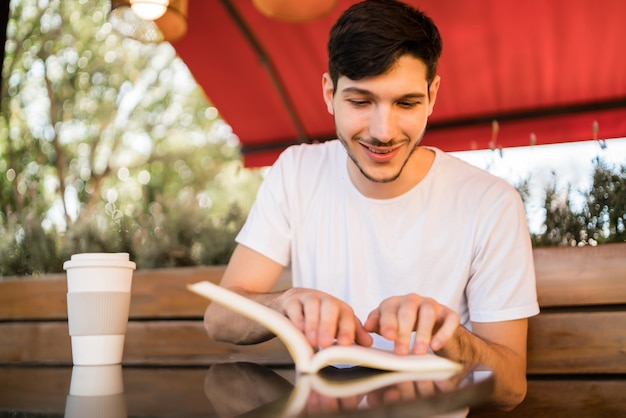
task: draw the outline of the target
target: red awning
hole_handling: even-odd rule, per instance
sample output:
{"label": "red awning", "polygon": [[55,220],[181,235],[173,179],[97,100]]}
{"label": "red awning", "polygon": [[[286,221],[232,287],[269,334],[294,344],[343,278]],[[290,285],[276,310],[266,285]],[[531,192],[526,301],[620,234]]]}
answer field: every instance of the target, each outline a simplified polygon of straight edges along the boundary
{"label": "red awning", "polygon": [[[444,45],[439,70],[442,80],[439,96],[423,143],[436,146],[448,151],[522,146],[594,139],[594,135],[604,139],[626,136],[626,26],[623,21],[626,14],[626,0],[491,0],[471,1],[445,0],[410,0],[433,18],[441,31]],[[329,28],[341,12],[356,1],[339,0],[337,9],[325,18],[307,23],[288,23],[268,18],[257,11],[250,0],[189,0],[188,32],[174,47],[206,94],[240,139],[247,167],[269,165],[286,145],[299,142],[323,141],[335,136],[333,122],[321,98],[321,76],[327,66],[326,45]],[[492,123],[495,119],[500,129],[492,143]]]}

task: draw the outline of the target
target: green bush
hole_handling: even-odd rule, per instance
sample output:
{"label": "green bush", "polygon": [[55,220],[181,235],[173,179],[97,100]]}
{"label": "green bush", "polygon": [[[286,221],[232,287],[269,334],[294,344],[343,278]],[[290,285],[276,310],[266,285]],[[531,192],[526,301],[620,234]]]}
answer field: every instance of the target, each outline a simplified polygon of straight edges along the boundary
{"label": "green bush", "polygon": [[226,264],[235,246],[235,236],[245,220],[245,213],[235,204],[226,216],[218,217],[201,208],[191,199],[172,201],[169,205],[152,204],[149,211],[142,211],[129,216],[123,215],[113,216],[110,207],[103,211],[93,210],[86,212],[63,233],[44,230],[34,212],[21,216],[13,214],[2,224],[0,237],[0,276],[27,275],[61,272],[63,263],[76,253],[93,252],[128,252],[139,269]]}

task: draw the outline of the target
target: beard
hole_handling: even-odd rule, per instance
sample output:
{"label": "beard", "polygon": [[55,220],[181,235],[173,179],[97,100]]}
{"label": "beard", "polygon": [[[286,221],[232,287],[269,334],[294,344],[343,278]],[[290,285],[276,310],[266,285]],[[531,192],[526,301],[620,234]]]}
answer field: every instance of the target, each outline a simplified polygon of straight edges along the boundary
{"label": "beard", "polygon": [[[368,173],[361,163],[358,160],[352,151],[346,138],[340,134],[340,133],[336,128],[337,137],[346,150],[347,154],[362,175],[368,180],[375,183],[389,183],[393,182],[399,178],[409,160],[418,147],[423,136],[424,132],[420,135],[420,137],[411,148],[407,156],[399,168],[397,172],[383,178],[377,178]],[[366,141],[374,146],[379,146],[385,144],[376,139],[370,139],[372,140]],[[355,137],[350,140],[356,143],[356,142],[362,138]],[[386,145],[398,144],[396,140],[390,144],[388,142]]]}

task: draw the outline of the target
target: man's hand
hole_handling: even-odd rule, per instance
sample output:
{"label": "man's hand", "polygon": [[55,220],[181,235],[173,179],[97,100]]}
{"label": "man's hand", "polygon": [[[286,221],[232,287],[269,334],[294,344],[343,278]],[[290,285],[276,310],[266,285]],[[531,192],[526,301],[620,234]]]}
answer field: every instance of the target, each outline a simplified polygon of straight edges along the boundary
{"label": "man's hand", "polygon": [[350,306],[344,302],[324,292],[310,289],[298,288],[292,288],[285,291],[276,301],[280,304],[276,308],[289,318],[305,335],[310,344],[314,347],[326,347],[336,343],[340,345],[350,345],[354,343],[365,346],[371,346],[373,342],[371,335],[366,331]]}
{"label": "man's hand", "polygon": [[413,330],[415,332],[415,340],[412,350],[412,354],[425,354],[429,347],[434,351],[438,350],[453,336],[455,331],[459,326],[459,315],[449,308],[430,298],[425,298],[415,294],[408,294],[403,296],[395,296],[383,300],[379,306],[370,313],[364,325],[366,331],[375,332],[395,343],[394,352],[401,355],[408,354],[411,350],[410,344]]}

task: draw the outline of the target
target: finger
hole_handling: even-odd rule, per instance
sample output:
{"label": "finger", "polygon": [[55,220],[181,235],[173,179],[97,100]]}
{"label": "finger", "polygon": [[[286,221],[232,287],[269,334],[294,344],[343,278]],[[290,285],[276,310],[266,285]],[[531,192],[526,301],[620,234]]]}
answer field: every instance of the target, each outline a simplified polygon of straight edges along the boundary
{"label": "finger", "polygon": [[398,309],[400,305],[400,298],[389,298],[380,305],[378,309],[379,313],[378,324],[378,333],[385,338],[392,341],[396,340],[398,333]]}
{"label": "finger", "polygon": [[457,313],[447,308],[443,310],[443,323],[434,335],[430,344],[433,351],[436,351],[442,348],[445,343],[452,338],[460,324],[460,319]]}
{"label": "finger", "polygon": [[318,347],[318,334],[320,318],[320,299],[316,296],[309,294],[303,298],[304,328],[305,335],[310,344],[314,347]]}
{"label": "finger", "polygon": [[384,394],[383,390],[382,389],[378,389],[369,392],[365,396],[369,407],[375,407],[380,406],[384,403],[382,398]]}
{"label": "finger", "polygon": [[427,298],[421,302],[418,313],[417,325],[413,350],[413,354],[425,354],[427,351],[430,344],[434,327],[436,322],[438,312],[438,305],[434,300]]}
{"label": "finger", "polygon": [[373,338],[369,332],[365,328],[356,317],[354,317],[355,329],[355,342],[360,345],[370,347],[373,343]]}
{"label": "finger", "polygon": [[319,412],[323,414],[334,413],[340,410],[340,399],[333,397],[320,394],[318,400],[319,404]]}
{"label": "finger", "polygon": [[350,340],[345,344],[349,344],[353,341],[354,335],[354,331],[349,328],[349,324],[345,324],[341,317],[341,308],[339,304],[340,302],[334,299],[323,298],[320,307],[320,320],[318,325],[317,338],[317,344],[322,347],[327,347],[333,344],[335,337]]}
{"label": "finger", "polygon": [[402,394],[400,390],[397,386],[398,385],[395,385],[385,388],[382,397],[382,403],[385,404],[394,403],[399,401],[402,400]]}
{"label": "finger", "polygon": [[311,414],[312,415],[316,415],[320,412],[321,408],[320,406],[321,402],[320,397],[324,396],[319,394],[314,390],[310,392],[306,402],[305,410],[307,415]]}
{"label": "finger", "polygon": [[305,331],[305,322],[304,318],[303,305],[299,299],[289,299],[283,308],[283,312],[286,317],[289,318],[292,323],[299,329],[304,333]]}
{"label": "finger", "polygon": [[397,317],[398,325],[397,333],[394,346],[394,350],[397,354],[404,355],[409,353],[411,341],[416,324],[419,306],[423,298],[415,294],[411,294],[404,297],[401,304],[398,309]]}
{"label": "finger", "polygon": [[355,395],[353,396],[343,397],[338,399],[338,407],[339,405],[338,411],[351,411],[357,409],[358,406],[360,401],[359,396]]}
{"label": "finger", "polygon": [[340,314],[337,325],[337,344],[342,345],[350,345],[354,343],[356,338],[357,326],[362,326],[358,320],[355,316],[353,310],[346,305],[341,309]]}
{"label": "finger", "polygon": [[416,399],[417,395],[415,384],[414,385],[415,381],[410,380],[397,383],[396,386],[401,395],[402,400],[407,400]]}
{"label": "finger", "polygon": [[435,395],[436,391],[434,382],[429,380],[422,380],[416,382],[417,391],[421,397],[430,397]]}
{"label": "finger", "polygon": [[369,332],[374,332],[378,333],[379,331],[380,310],[378,308],[374,310],[368,315],[368,316],[364,324],[363,325],[364,329],[368,331]]}

